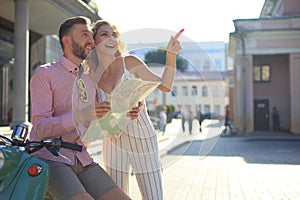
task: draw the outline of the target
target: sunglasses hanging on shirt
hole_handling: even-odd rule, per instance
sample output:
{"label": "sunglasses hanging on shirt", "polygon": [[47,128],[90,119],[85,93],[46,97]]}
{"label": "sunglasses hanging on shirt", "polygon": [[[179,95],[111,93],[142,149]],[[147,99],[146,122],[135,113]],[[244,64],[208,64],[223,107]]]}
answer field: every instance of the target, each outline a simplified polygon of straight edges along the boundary
{"label": "sunglasses hanging on shirt", "polygon": [[82,78],[81,79],[81,75],[83,71],[83,67],[81,66],[80,65],[78,76],[79,74],[79,78],[76,82],[77,86],[81,89],[79,96],[80,94],[80,99],[81,101],[86,103],[88,100],[88,96],[85,84]]}

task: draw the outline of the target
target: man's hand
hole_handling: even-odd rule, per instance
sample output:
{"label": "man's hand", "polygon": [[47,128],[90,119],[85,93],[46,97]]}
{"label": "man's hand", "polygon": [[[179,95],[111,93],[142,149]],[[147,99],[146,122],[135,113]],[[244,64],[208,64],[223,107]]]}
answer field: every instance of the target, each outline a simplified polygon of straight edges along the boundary
{"label": "man's hand", "polygon": [[95,110],[96,116],[98,119],[102,117],[104,115],[111,110],[111,106],[110,102],[104,101],[106,102],[96,103],[95,106]]}

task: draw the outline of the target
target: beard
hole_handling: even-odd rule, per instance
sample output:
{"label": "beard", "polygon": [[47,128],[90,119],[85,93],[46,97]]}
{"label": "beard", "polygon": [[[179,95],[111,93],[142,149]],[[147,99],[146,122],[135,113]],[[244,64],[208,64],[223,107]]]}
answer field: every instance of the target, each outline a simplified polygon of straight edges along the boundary
{"label": "beard", "polygon": [[79,43],[75,42],[73,38],[72,37],[72,41],[73,53],[74,55],[82,60],[83,60],[87,57],[87,53],[85,51],[85,47],[82,47]]}

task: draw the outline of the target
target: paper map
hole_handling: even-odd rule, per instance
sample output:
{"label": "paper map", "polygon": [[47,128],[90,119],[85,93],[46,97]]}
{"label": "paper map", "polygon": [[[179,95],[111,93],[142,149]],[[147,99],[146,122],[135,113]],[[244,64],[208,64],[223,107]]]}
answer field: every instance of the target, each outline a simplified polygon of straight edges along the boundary
{"label": "paper map", "polygon": [[124,130],[131,119],[127,115],[129,111],[133,108],[138,106],[138,102],[142,102],[161,82],[144,81],[140,79],[133,78],[129,79],[126,79],[119,84],[107,97],[106,101],[111,102],[112,110],[104,115],[101,119],[94,120],[90,125],[85,136],[84,135],[83,141],[91,141],[102,138],[112,136],[118,136],[122,130]]}

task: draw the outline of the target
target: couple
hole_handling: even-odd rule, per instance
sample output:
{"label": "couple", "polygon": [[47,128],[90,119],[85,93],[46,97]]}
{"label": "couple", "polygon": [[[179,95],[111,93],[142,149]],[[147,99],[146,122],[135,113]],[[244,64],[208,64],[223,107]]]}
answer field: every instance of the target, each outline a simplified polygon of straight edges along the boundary
{"label": "couple", "polygon": [[[47,161],[50,169],[50,176],[45,199],[130,199],[126,194],[128,190],[128,163],[130,162],[137,175],[137,180],[144,199],[163,199],[161,170],[158,156],[157,141],[150,121],[144,105],[138,105],[129,112],[129,116],[132,120],[124,132],[119,138],[111,137],[104,139],[104,159],[107,173],[98,164],[93,161],[81,139],[83,138],[85,129],[93,119],[100,118],[112,109],[110,103],[104,101],[107,94],[111,92],[124,77],[126,73],[143,80],[160,81],[159,89],[165,92],[170,91],[173,83],[176,65],[176,55],[182,48],[180,43],[177,39],[181,35],[182,31],[170,40],[167,49],[166,67],[162,77],[153,74],[145,64],[134,56],[130,55],[122,58],[119,47],[119,34],[116,27],[105,21],[98,21],[92,28],[89,18],[79,16],[68,19],[60,25],[59,37],[63,52],[63,56],[59,61],[42,65],[37,69],[30,82],[32,121],[33,126],[30,136],[30,140],[39,140],[47,138],[60,137],[65,141],[83,145],[83,152],[75,152],[61,148],[61,153],[70,160],[54,156],[47,151],[42,149],[35,154]],[[95,47],[98,59],[97,68],[88,68],[83,62]],[[83,112],[74,111],[74,102],[81,102]],[[76,100],[72,99],[73,87],[78,89],[79,93]]]}

